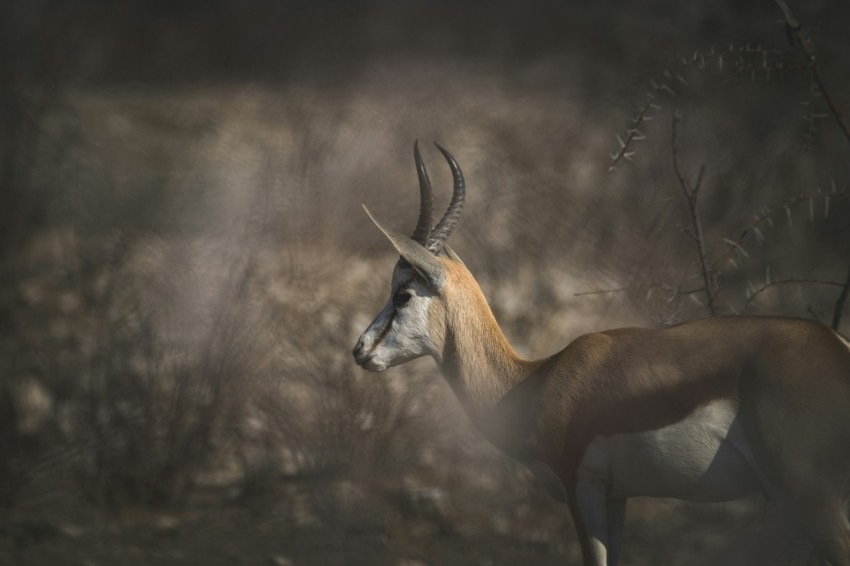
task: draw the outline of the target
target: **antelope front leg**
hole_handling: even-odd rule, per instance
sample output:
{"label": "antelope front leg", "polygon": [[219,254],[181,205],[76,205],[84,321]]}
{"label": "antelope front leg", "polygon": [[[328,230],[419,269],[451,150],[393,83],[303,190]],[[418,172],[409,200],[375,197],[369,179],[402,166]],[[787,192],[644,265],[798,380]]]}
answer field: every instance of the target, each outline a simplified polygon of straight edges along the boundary
{"label": "antelope front leg", "polygon": [[[609,532],[608,516],[607,475],[581,466],[578,471],[573,490],[569,495],[570,507],[582,549],[584,566],[608,566],[612,564],[608,560]],[[612,559],[616,561],[619,548],[612,552]]]}

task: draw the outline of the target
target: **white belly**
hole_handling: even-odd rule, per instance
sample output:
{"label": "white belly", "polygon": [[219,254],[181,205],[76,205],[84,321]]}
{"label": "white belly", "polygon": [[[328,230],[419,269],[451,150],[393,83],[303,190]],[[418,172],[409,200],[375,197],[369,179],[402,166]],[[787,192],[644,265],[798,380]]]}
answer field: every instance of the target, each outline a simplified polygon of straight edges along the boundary
{"label": "white belly", "polygon": [[617,434],[606,438],[598,437],[587,446],[579,467],[579,475],[595,481],[606,481],[609,498],[621,498],[637,496],[670,497],[694,501],[713,502],[726,501],[742,497],[759,489],[760,484],[748,461],[751,453],[734,423],[736,407],[727,401],[716,401],[699,408],[683,420],[661,429],[637,433]]}

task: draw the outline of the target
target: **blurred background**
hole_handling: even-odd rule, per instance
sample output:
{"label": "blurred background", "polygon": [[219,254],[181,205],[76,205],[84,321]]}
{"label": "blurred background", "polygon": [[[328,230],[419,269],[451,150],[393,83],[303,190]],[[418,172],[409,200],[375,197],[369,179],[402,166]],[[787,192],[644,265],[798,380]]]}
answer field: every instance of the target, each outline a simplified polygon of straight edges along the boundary
{"label": "blurred background", "polygon": [[[429,359],[376,375],[357,368],[349,355],[354,342],[385,301],[395,256],[359,207],[362,202],[396,230],[412,231],[419,201],[411,145],[421,139],[439,208],[448,202],[452,178],[431,139],[452,151],[466,174],[469,200],[451,243],[475,274],[507,336],[525,357],[548,356],[582,333],[635,324],[660,326],[710,315],[744,313],[802,316],[850,331],[850,314],[836,308],[850,268],[850,148],[773,2],[478,1],[66,0],[9,0],[0,11],[0,564],[113,564],[418,565],[579,564],[579,549],[566,508],[550,500],[530,475],[477,436]],[[792,536],[759,497],[716,506],[648,499],[630,502],[622,564],[806,564],[811,550]],[[823,79],[838,108],[850,114],[850,3],[792,0],[791,8],[813,40]],[[685,195],[698,185],[699,239]]]}

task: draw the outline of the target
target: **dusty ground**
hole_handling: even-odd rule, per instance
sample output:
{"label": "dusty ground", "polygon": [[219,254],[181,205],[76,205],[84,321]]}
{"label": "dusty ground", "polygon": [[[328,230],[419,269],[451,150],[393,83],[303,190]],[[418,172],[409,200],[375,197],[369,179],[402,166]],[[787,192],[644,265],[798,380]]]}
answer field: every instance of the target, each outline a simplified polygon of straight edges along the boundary
{"label": "dusty ground", "polygon": [[[364,565],[447,565],[580,564],[579,549],[565,509],[540,498],[533,485],[527,497],[501,497],[498,493],[449,491],[437,488],[420,488],[380,494],[349,481],[278,486],[273,492],[241,499],[235,493],[211,492],[197,497],[188,510],[171,513],[127,509],[110,517],[79,506],[33,509],[6,522],[0,530],[0,564],[105,566],[114,564],[139,565]],[[780,537],[780,531],[757,497],[746,501],[720,505],[694,505],[671,501],[635,500],[630,504],[622,562],[626,566],[676,564],[805,564],[810,554],[807,548]]]}

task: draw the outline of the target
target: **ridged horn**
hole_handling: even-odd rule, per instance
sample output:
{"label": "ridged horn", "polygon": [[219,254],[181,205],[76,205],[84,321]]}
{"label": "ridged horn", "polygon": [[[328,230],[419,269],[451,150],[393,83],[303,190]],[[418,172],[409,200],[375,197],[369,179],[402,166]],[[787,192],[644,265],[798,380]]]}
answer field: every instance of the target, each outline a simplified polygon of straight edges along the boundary
{"label": "ridged horn", "polygon": [[431,230],[433,206],[433,199],[430,181],[418,147],[418,139],[414,145],[414,155],[420,190],[420,210],[418,220],[411,239],[424,246],[425,245]]}
{"label": "ridged horn", "polygon": [[430,233],[425,247],[435,254],[439,253],[448,238],[451,234],[461,215],[465,199],[465,182],[461,169],[451,154],[445,149],[435,142],[436,146],[446,159],[451,169],[453,177],[453,193],[452,198],[445,214],[439,222]]}

